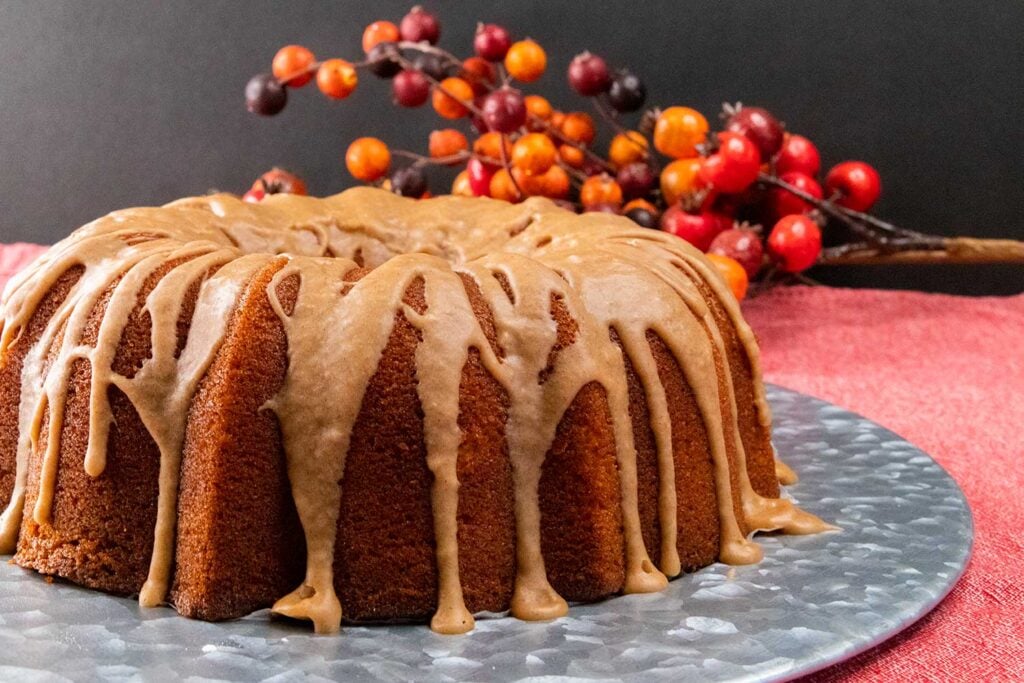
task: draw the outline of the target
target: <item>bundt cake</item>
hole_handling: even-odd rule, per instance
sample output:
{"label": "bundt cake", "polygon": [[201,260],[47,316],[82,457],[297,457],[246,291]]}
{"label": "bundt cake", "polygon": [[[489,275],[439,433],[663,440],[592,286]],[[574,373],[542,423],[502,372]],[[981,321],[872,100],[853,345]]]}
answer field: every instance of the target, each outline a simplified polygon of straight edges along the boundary
{"label": "bundt cake", "polygon": [[714,562],[753,563],[762,556],[752,531],[816,532],[828,526],[781,498],[756,343],[730,292],[701,254],[677,238],[604,214],[575,215],[539,198],[518,204],[450,197],[414,201],[366,187],[323,199],[276,194],[257,205],[219,194],[113,213],[75,231],[11,281],[4,292],[0,366],[0,547],[18,565],[115,594],[139,594],[142,606],[171,604],[183,615],[214,621],[263,609],[313,622],[317,632],[333,632],[345,621],[428,620],[436,631],[454,633],[472,629],[474,612],[506,612],[525,620],[565,615],[568,601],[592,601],[616,594],[659,591],[669,578]]}

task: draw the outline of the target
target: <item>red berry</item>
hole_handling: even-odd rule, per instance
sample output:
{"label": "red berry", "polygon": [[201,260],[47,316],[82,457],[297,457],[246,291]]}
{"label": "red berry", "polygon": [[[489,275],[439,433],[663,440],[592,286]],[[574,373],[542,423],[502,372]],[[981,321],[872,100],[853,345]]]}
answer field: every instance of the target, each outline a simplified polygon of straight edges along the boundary
{"label": "red berry", "polygon": [[837,193],[841,195],[834,201],[841,206],[857,211],[867,211],[877,200],[881,192],[881,183],[879,174],[873,167],[866,163],[858,161],[846,161],[835,166],[828,173],[825,180],[825,184],[830,196]]}
{"label": "red berry", "polygon": [[474,196],[489,196],[490,192],[490,183],[497,169],[496,167],[487,164],[476,158],[469,159],[466,168],[470,187]]}
{"label": "red berry", "polygon": [[821,232],[816,222],[806,215],[789,215],[779,220],[773,228],[767,242],[768,249],[784,271],[791,272],[800,272],[813,265],[821,251]]}
{"label": "red berry", "polygon": [[[813,206],[804,200],[785,189],[774,187],[770,193],[770,205],[775,217],[779,218],[788,215],[806,213],[812,210]],[[781,176],[780,180],[818,199],[822,199],[822,190],[818,182],[808,175],[798,172],[789,172]]]}
{"label": "red berry", "polygon": [[595,96],[608,90],[611,83],[609,72],[606,62],[600,57],[589,52],[584,52],[574,57],[568,68],[568,79],[570,86],[580,94],[586,96]]}
{"label": "red berry", "polygon": [[255,186],[251,188],[243,195],[242,200],[249,203],[259,203],[266,195],[265,189]]}
{"label": "red berry", "polygon": [[624,198],[628,200],[646,196],[652,189],[656,182],[656,178],[650,166],[640,162],[633,162],[622,167],[617,171],[616,180],[622,189]]}
{"label": "red berry", "polygon": [[419,6],[414,6],[400,22],[399,30],[402,40],[412,42],[426,42],[432,45],[437,43],[440,35],[440,27],[436,17]]}
{"label": "red berry", "polygon": [[418,107],[426,102],[430,94],[430,83],[423,73],[410,69],[406,69],[397,74],[392,81],[392,90],[395,103],[405,107]]}
{"label": "red berry", "polygon": [[744,107],[730,116],[726,124],[726,130],[743,135],[758,148],[762,160],[766,161],[772,158],[782,146],[784,138],[784,129],[781,123],[767,110],[757,107]]}
{"label": "red berry", "polygon": [[661,219],[661,229],[685,240],[702,251],[707,251],[716,236],[731,226],[732,222],[729,217],[708,211],[703,211],[699,213],[688,213],[679,206],[675,205],[665,211]]}
{"label": "red berry", "polygon": [[820,169],[820,155],[814,144],[803,136],[790,134],[786,136],[775,163],[776,172],[781,175],[790,172],[802,172],[809,176],[815,176]]}
{"label": "red berry", "polygon": [[760,155],[756,146],[744,136],[734,133],[724,132],[718,134],[719,148],[715,153],[705,159],[700,170],[701,179],[713,186],[716,191],[727,193],[738,193],[749,187],[757,178],[760,168]]}
{"label": "red berry", "polygon": [[708,253],[717,254],[729,257],[737,261],[743,268],[751,279],[756,275],[762,265],[763,257],[763,248],[760,236],[756,231],[748,228],[732,228],[724,231],[715,237],[708,248]]}
{"label": "red berry", "polygon": [[474,48],[477,55],[491,62],[498,62],[503,60],[512,43],[511,34],[504,28],[495,24],[479,24],[474,39]]}
{"label": "red berry", "polygon": [[502,133],[510,133],[523,126],[526,120],[527,112],[523,96],[519,91],[508,87],[504,87],[490,93],[484,97],[480,108],[484,122],[489,129]]}
{"label": "red berry", "polygon": [[287,102],[287,90],[281,82],[270,73],[254,75],[247,83],[245,89],[246,106],[249,112],[265,116],[273,116],[280,112],[285,106]]}

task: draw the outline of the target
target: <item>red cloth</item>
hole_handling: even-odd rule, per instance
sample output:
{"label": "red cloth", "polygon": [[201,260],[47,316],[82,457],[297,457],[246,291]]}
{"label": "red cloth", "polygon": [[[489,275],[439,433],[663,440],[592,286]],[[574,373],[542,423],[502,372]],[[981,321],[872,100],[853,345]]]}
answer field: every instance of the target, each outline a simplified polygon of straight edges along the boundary
{"label": "red cloth", "polygon": [[[962,486],[973,510],[976,534],[973,560],[953,592],[929,615],[903,633],[865,654],[812,676],[813,681],[939,680],[974,681],[1024,680],[1024,580],[1021,576],[1024,545],[1019,536],[1024,525],[1024,445],[1024,295],[1007,298],[965,298],[909,292],[796,287],[776,290],[744,304],[746,316],[760,337],[767,380],[823,398],[882,423],[934,456]],[[43,250],[32,245],[0,246],[0,286],[17,269]]]}
{"label": "red cloth", "polygon": [[903,633],[872,650],[811,677],[814,681],[1024,681],[1024,579],[1021,574],[1024,546],[1020,535],[1024,522],[1024,384],[1024,295],[1005,298],[968,298],[910,292],[796,287],[773,291],[744,305],[746,316],[760,338],[767,380],[840,404],[886,426],[932,455],[963,488],[974,515],[975,541],[972,562],[952,593],[929,615]]}

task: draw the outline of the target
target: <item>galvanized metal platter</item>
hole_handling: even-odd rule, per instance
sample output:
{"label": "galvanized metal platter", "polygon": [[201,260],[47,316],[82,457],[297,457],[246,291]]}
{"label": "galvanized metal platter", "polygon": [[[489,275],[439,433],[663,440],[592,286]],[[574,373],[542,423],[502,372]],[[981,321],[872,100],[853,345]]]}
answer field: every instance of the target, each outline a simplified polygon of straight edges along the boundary
{"label": "galvanized metal platter", "polygon": [[169,609],[141,610],[134,601],[45,580],[8,564],[0,565],[0,680],[61,681],[96,680],[341,680],[350,681],[657,680],[772,681],[789,679],[833,664],[878,644],[928,613],[949,591],[966,568],[973,536],[970,509],[955,482],[926,454],[889,431],[861,417],[810,397],[772,386],[769,394],[775,413],[777,450],[802,478],[788,492],[801,506],[840,526],[842,531],[807,537],[761,537],[767,555],[760,565],[731,568],[717,564],[676,580],[661,594],[623,597],[571,609],[569,616],[549,623],[527,623],[504,617],[479,619],[475,632],[464,636],[439,636],[422,625],[347,627],[340,637],[317,637],[300,625],[268,620],[266,612],[237,621],[213,624],[183,619]]}

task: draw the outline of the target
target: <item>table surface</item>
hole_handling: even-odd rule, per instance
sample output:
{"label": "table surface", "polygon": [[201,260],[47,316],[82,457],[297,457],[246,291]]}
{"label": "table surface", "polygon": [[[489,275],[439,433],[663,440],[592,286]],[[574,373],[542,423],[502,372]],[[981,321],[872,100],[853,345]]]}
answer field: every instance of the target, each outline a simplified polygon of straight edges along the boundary
{"label": "table surface", "polygon": [[[1020,530],[1024,525],[1024,439],[1020,438],[1024,421],[1024,295],[1005,298],[967,298],[911,292],[795,287],[775,290],[744,303],[745,313],[761,342],[766,380],[845,406],[888,427],[932,455],[958,481],[972,508],[975,525],[975,552],[967,572],[949,596],[931,614],[895,638],[851,660],[809,677],[814,681],[937,680],[1024,680],[1024,582],[1020,575],[1024,549]],[[31,245],[0,246],[0,284],[42,249]]]}

